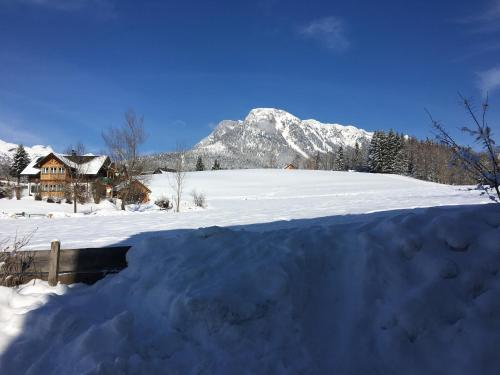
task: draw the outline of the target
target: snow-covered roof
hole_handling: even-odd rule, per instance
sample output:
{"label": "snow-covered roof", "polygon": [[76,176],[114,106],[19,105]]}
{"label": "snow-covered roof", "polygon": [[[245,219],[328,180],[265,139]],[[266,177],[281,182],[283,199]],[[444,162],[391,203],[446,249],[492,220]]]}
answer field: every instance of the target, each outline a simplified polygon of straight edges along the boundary
{"label": "snow-covered roof", "polygon": [[[127,187],[128,185],[128,181],[124,181],[114,187],[113,190],[115,191],[119,191]],[[151,192],[151,191],[148,186],[147,187],[144,183],[137,179],[133,179],[132,182],[133,184],[137,184],[143,187],[149,192]]]}
{"label": "snow-covered roof", "polygon": [[103,155],[99,156],[95,156],[92,160],[84,164],[88,168],[86,172],[86,174],[97,174],[104,164],[108,158],[107,156]]}
{"label": "snow-covered roof", "polygon": [[58,159],[66,165],[72,168],[79,168],[82,174],[93,175],[97,174],[104,164],[108,158],[108,157],[104,155],[98,156],[91,156],[87,155],[83,156],[75,156],[63,154],[54,154]]}
{"label": "snow-covered roof", "polygon": [[[50,153],[55,157],[67,166],[74,169],[78,168],[82,174],[89,175],[94,175],[98,173],[108,159],[107,155],[95,156],[86,155],[84,156],[77,156],[77,157],[70,155],[55,153]],[[39,157],[31,162],[23,171],[20,175],[35,175],[40,172],[39,163],[46,157]]]}

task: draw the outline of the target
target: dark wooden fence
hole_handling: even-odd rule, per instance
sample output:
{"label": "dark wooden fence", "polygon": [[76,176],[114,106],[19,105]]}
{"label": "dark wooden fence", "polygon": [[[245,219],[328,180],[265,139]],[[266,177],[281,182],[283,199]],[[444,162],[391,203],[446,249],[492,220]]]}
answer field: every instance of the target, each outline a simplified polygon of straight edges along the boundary
{"label": "dark wooden fence", "polygon": [[23,272],[22,278],[24,282],[37,278],[48,280],[49,284],[53,286],[60,282],[64,284],[70,284],[80,282],[90,284],[94,283],[108,274],[116,273],[127,267],[126,254],[130,246],[99,248],[67,249],[61,249],[59,240],[51,242],[51,250],[42,250],[29,252],[31,256],[31,262]]}

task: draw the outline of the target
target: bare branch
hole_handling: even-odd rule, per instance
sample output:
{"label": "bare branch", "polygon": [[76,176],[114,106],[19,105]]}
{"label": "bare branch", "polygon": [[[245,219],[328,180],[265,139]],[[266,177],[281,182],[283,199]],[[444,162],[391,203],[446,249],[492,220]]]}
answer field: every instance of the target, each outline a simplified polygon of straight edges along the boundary
{"label": "bare branch", "polygon": [[124,184],[121,208],[124,210],[132,189],[132,184],[134,180],[138,179],[144,170],[144,165],[139,156],[139,148],[145,141],[147,137],[144,128],[144,116],[137,117],[133,110],[128,110],[124,115],[124,122],[121,128],[111,127],[102,133],[103,139],[109,151],[112,158],[120,169],[120,174],[119,183]]}
{"label": "bare branch", "polygon": [[484,152],[482,155],[474,152],[471,148],[459,145],[444,128],[441,124],[434,120],[428,111],[426,110],[431,120],[433,129],[436,130],[438,140],[443,144],[451,148],[456,159],[459,160],[465,169],[476,177],[481,185],[489,185],[489,187],[494,189],[500,203],[500,169],[498,151],[493,140],[491,130],[487,123],[486,117],[489,106],[487,97],[482,106],[481,118],[477,115],[470,101],[459,94],[466,110],[472,119],[475,128],[464,127],[462,130],[474,137],[476,142],[478,142],[482,145]]}

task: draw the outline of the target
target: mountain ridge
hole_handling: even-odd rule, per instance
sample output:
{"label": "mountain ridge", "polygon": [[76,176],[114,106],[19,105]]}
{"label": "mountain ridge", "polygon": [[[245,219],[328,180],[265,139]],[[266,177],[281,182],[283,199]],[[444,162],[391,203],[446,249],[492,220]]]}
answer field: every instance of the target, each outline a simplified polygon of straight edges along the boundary
{"label": "mountain ridge", "polygon": [[244,156],[251,159],[256,157],[261,159],[275,158],[282,163],[287,161],[291,162],[295,155],[307,159],[318,153],[325,153],[334,152],[340,147],[355,147],[356,142],[360,147],[370,142],[373,133],[350,125],[346,126],[334,123],[323,123],[314,119],[302,120],[286,111],[274,108],[253,108],[243,120],[224,120],[220,122],[211,134],[204,138],[194,146],[192,152],[211,155],[223,154],[237,156]]}
{"label": "mountain ridge", "polygon": [[[31,160],[38,157],[46,155],[53,151],[52,146],[37,145],[29,146],[23,145]],[[11,143],[7,142],[0,139],[0,156],[4,156],[13,157],[19,144]]]}
{"label": "mountain ridge", "polygon": [[[324,123],[314,119],[302,119],[282,109],[270,108],[254,108],[247,114],[243,120],[222,120],[209,135],[200,140],[193,148],[185,153],[188,168],[194,167],[197,158],[201,155],[207,168],[211,166],[216,158],[224,168],[247,168],[280,167],[290,163],[298,164],[319,154],[335,153],[340,147],[346,149],[355,147],[356,143],[361,147],[367,146],[372,138],[373,133],[356,127],[352,125],[342,125],[335,123]],[[144,156],[148,169],[154,169],[158,167],[172,167],[175,157],[173,152],[166,152]],[[31,147],[24,147],[32,159],[54,151],[50,146],[35,145]],[[13,156],[18,145],[0,140],[0,156],[4,155]]]}

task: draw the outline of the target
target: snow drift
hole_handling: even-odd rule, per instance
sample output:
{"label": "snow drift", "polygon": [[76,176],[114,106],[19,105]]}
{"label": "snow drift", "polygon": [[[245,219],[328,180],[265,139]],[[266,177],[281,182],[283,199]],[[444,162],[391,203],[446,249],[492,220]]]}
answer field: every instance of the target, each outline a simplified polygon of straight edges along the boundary
{"label": "snow drift", "polygon": [[[25,315],[21,336],[15,337],[4,331],[2,338],[10,342],[0,359],[0,374],[141,374],[160,373],[183,374],[217,373],[280,374],[498,374],[500,367],[500,209],[498,205],[477,206],[407,210],[388,218],[377,214],[359,215],[364,219],[348,224],[335,224],[323,219],[297,221],[295,228],[258,232],[245,226],[230,228],[213,227],[196,230],[161,232],[154,236],[148,235],[128,253],[129,268],[90,287],[71,288],[62,295],[51,295],[46,304]],[[27,296],[16,294],[16,304],[2,304],[1,321],[19,307],[30,303]],[[12,299],[11,289],[0,288],[0,300]]]}

